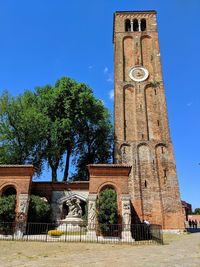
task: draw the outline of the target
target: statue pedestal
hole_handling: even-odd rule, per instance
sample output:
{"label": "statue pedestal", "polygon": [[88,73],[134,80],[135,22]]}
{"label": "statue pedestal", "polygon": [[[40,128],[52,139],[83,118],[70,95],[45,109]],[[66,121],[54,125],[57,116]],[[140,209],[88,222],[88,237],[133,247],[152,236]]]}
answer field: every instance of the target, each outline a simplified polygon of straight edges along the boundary
{"label": "statue pedestal", "polygon": [[124,242],[134,242],[135,241],[132,237],[131,232],[127,230],[123,230],[125,231],[122,231],[121,236],[121,241]]}
{"label": "statue pedestal", "polygon": [[57,231],[58,230],[66,232],[69,231],[67,232],[72,232],[72,234],[76,231],[80,231],[81,227],[83,224],[83,220],[81,218],[75,217],[66,217],[66,218],[60,221],[60,225],[57,227]]}

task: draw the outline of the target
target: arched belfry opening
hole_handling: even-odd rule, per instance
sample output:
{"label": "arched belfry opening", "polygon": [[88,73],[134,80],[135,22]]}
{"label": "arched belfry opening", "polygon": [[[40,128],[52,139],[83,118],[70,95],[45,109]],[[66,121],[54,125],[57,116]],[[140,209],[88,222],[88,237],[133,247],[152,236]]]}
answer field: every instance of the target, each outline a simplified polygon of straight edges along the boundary
{"label": "arched belfry opening", "polygon": [[128,19],[126,19],[125,22],[125,32],[130,32],[131,30],[131,21]]}
{"label": "arched belfry opening", "polygon": [[143,19],[141,21],[141,30],[142,32],[146,31],[146,21],[147,20]]}
{"label": "arched belfry opening", "polygon": [[137,19],[134,19],[133,22],[133,29],[134,33],[135,31],[139,31],[139,24]]}

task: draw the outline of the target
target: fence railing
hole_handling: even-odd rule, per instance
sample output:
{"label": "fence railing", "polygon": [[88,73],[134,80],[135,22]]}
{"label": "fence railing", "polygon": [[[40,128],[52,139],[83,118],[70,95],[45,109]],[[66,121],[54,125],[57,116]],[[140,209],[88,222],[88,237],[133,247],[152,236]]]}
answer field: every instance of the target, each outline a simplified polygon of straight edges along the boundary
{"label": "fence railing", "polygon": [[149,225],[143,224],[123,225],[117,224],[113,225],[101,224],[90,225],[84,224],[79,225],[67,224],[62,222],[58,223],[14,223],[0,222],[0,240],[13,240],[32,241],[55,242],[87,242],[110,243],[115,243],[144,244],[142,243],[149,244],[153,242],[163,244],[163,240],[162,229],[160,225],[155,225],[153,224]]}

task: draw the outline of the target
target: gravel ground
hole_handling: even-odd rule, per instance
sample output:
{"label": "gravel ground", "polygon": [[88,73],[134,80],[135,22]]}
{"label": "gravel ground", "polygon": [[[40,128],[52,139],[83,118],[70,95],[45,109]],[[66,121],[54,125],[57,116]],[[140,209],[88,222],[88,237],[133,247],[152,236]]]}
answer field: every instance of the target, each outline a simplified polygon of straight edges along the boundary
{"label": "gravel ground", "polygon": [[173,235],[171,234],[165,235],[165,245],[143,245],[139,246],[123,245],[99,244],[77,243],[52,243],[9,241],[0,241],[0,267],[6,267],[16,266],[25,267],[35,267],[46,266],[50,267],[83,266],[106,266],[113,267],[117,266],[124,267],[124,266],[147,267],[200,267],[200,233],[196,233],[194,234]]}

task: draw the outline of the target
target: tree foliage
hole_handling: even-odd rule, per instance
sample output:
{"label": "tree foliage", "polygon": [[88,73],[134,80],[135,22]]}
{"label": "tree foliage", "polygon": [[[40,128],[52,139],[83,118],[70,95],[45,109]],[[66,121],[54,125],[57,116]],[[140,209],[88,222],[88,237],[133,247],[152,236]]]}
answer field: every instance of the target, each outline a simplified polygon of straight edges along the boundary
{"label": "tree foliage", "polygon": [[49,222],[50,220],[50,204],[42,198],[40,196],[32,195],[31,194],[30,200],[28,214],[28,221],[31,222],[41,222],[39,223],[45,222]]}
{"label": "tree foliage", "polygon": [[100,227],[105,227],[103,226],[104,224],[109,225],[116,224],[118,223],[118,219],[117,200],[117,195],[115,190],[111,188],[106,188],[106,189],[100,192],[97,202],[97,218],[100,225]]}
{"label": "tree foliage", "polygon": [[193,214],[200,215],[200,208],[197,208],[195,209]]}
{"label": "tree foliage", "polygon": [[4,196],[0,197],[0,222],[13,222],[15,218],[15,213],[16,197],[15,195],[11,195],[9,196]]}
{"label": "tree foliage", "polygon": [[14,98],[9,96],[8,92],[4,92],[1,97],[0,102],[0,164],[23,164],[30,163],[34,165],[38,175],[40,175],[46,163],[51,169],[52,177],[52,181],[57,181],[57,173],[58,169],[63,170],[63,181],[67,181],[69,177],[69,169],[71,161],[74,166],[74,172],[71,179],[78,180],[87,180],[87,172],[86,165],[92,163],[108,163],[111,157],[112,151],[112,128],[108,112],[100,100],[95,98],[91,88],[83,83],[79,83],[67,77],[63,77],[53,86],[48,85],[41,87],[37,87],[34,92],[27,90],[24,94]]}

